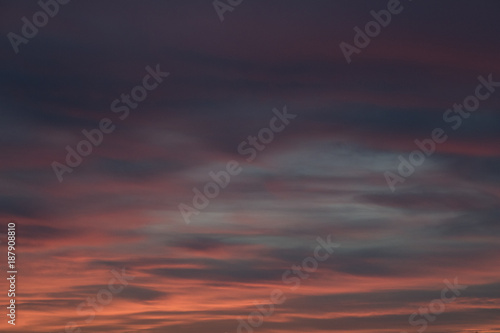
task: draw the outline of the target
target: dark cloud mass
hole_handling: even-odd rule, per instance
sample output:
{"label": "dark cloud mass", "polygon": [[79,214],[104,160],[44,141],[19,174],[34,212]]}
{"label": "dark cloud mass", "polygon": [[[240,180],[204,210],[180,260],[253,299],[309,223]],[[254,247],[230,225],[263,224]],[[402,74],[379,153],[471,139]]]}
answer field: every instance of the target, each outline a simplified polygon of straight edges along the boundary
{"label": "dark cloud mass", "polygon": [[[281,289],[287,299],[249,333],[340,332],[365,333],[414,332],[424,324],[411,325],[411,316],[440,298],[448,280],[467,286],[433,321],[427,321],[425,333],[500,333],[499,239],[500,235],[500,44],[499,3],[494,1],[401,1],[402,11],[347,62],[339,43],[355,44],[355,26],[362,28],[392,1],[310,1],[243,0],[220,20],[212,0],[159,1],[153,0],[69,1],[15,52],[8,33],[22,35],[23,17],[31,20],[41,5],[36,1],[0,1],[0,147],[3,159],[0,165],[0,242],[5,245],[8,221],[17,221],[17,326],[9,324],[2,308],[1,332],[61,333],[71,321],[84,332],[150,333],[238,332],[239,319],[247,320],[258,304],[268,304],[272,290]],[[329,251],[318,246],[329,237],[340,246],[304,278],[292,272],[310,257]],[[92,151],[78,161],[71,151],[85,150],[81,140],[88,140]],[[58,177],[53,165],[78,164]],[[440,143],[428,143],[437,128],[447,137]],[[476,111],[470,111],[471,95],[483,94]],[[145,99],[126,102],[126,95],[139,96],[144,85]],[[201,199],[211,181],[217,194]],[[3,281],[0,300],[7,305],[7,284]],[[188,206],[189,225],[179,205]],[[395,180],[392,190],[386,179],[389,172]],[[232,161],[242,169],[230,175]],[[97,308],[84,304],[95,299]],[[465,103],[461,112],[453,105]]]}

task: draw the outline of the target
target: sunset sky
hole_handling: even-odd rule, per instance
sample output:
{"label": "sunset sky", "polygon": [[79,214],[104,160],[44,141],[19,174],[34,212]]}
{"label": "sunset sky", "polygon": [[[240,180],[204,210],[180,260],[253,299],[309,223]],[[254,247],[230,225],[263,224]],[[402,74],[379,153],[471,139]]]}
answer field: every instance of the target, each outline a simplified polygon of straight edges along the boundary
{"label": "sunset sky", "polygon": [[[484,0],[456,1],[401,0],[399,11],[364,47],[355,47],[356,26],[362,30],[392,0],[246,0],[224,12],[222,22],[211,0],[72,0],[60,7],[36,34],[14,48],[9,33],[22,36],[23,17],[30,21],[41,8],[37,1],[0,0],[0,152],[0,280],[0,331],[26,333],[201,333],[403,333],[500,333],[500,2]],[[7,223],[16,222],[16,326],[7,323]],[[75,167],[68,166],[67,154],[87,138],[81,131],[93,132],[98,143]],[[260,315],[259,304],[269,304],[276,290],[283,296],[270,315]],[[136,104],[121,99],[137,86],[148,95]],[[454,282],[464,287],[448,303],[441,302]],[[465,101],[480,101],[476,111],[455,111]],[[348,62],[340,46],[343,42],[357,48]],[[229,175],[229,182],[214,188],[214,174]],[[409,164],[414,170],[407,178],[400,173]],[[421,313],[444,304],[439,314]],[[296,271],[307,262],[318,267]],[[217,193],[206,198],[206,186]],[[240,0],[220,0],[226,6]]]}

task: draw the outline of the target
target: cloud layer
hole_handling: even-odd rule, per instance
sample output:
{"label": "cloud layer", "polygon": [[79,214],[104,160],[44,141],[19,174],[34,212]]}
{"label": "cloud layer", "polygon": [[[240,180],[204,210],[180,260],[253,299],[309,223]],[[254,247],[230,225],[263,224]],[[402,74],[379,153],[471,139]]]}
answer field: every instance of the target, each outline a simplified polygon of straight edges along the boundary
{"label": "cloud layer", "polygon": [[[483,1],[404,2],[405,10],[348,65],[338,46],[341,41],[352,42],[355,28],[371,20],[370,11],[386,8],[387,1],[334,2],[330,1],[244,1],[220,22],[211,1],[73,1],[61,7],[59,13],[15,55],[7,37],[2,40],[0,58],[0,145],[4,158],[0,168],[0,216],[5,225],[13,218],[17,223],[19,279],[18,318],[15,330],[2,319],[1,330],[44,333],[63,332],[68,322],[74,322],[84,332],[236,332],[239,319],[256,310],[254,303],[268,303],[271,290],[279,288],[287,298],[256,331],[261,333],[324,332],[396,332],[417,330],[407,322],[410,315],[439,297],[445,280],[457,279],[468,288],[427,327],[426,332],[500,332],[499,228],[500,180],[499,91],[494,93],[454,131],[443,120],[443,113],[475,91],[479,74],[500,81],[498,3]],[[399,155],[407,157],[417,147],[413,141],[429,138],[435,127],[445,127],[450,138],[392,193],[383,172],[397,172]],[[100,119],[109,117],[117,128],[59,183],[51,165],[55,161],[65,164],[66,145],[75,148],[84,137],[81,131],[98,128]],[[231,160],[239,161],[242,171],[187,225],[179,212],[179,203],[192,204],[194,186],[200,189]],[[158,65],[171,75],[122,121],[110,104],[142,83],[146,66]],[[342,246],[295,290],[281,280],[283,273],[313,254],[317,237],[328,237]],[[284,108],[298,116],[249,163],[238,151],[238,145],[269,125],[273,108]],[[89,313],[76,312],[80,304],[106,288],[114,270],[124,269],[135,278],[88,322]],[[20,33],[23,15],[29,18],[41,8],[34,1],[2,2],[1,34]]]}

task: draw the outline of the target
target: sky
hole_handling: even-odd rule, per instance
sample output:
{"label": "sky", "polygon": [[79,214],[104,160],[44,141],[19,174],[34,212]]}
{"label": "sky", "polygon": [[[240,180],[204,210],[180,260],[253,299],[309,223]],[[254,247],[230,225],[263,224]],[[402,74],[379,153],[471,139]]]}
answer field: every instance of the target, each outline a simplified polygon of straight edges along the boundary
{"label": "sky", "polygon": [[[407,332],[450,333],[500,333],[500,131],[500,55],[498,14],[500,3],[492,1],[355,0],[351,1],[243,0],[171,0],[49,1],[1,0],[0,5],[0,154],[0,220],[2,332],[61,333],[65,332],[160,333],[284,333],[307,332],[396,333]],[[16,223],[16,297],[8,297],[7,232],[9,222]],[[7,307],[11,298],[16,300],[15,326],[9,322]],[[44,5],[50,15],[38,14]],[[29,28],[36,19],[40,27]]]}

